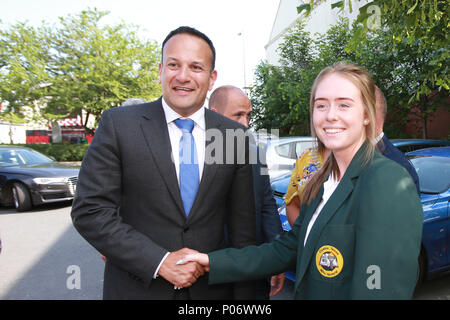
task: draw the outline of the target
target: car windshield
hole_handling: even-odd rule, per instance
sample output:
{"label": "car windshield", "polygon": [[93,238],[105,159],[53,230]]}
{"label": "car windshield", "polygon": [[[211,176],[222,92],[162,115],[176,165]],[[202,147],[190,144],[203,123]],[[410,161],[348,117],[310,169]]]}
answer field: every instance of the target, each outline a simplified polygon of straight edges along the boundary
{"label": "car windshield", "polygon": [[0,149],[0,166],[28,165],[33,165],[53,162],[52,159],[34,150],[30,149]]}
{"label": "car windshield", "polygon": [[450,158],[446,157],[426,156],[412,156],[410,159],[416,170],[419,178],[420,191],[423,193],[427,193],[436,194],[441,193],[449,189],[450,185]]}

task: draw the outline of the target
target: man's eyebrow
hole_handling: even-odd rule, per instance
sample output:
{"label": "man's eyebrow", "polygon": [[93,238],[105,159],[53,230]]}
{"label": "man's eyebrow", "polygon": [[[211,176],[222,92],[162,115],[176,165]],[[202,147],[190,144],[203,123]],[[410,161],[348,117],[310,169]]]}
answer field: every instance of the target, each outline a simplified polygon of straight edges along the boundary
{"label": "man's eyebrow", "polygon": [[166,60],[166,61],[170,61],[170,60],[174,61],[178,61],[178,59],[177,58],[168,56]]}
{"label": "man's eyebrow", "polygon": [[206,64],[200,61],[193,61],[192,64],[195,65],[199,65],[205,67],[206,65]]}

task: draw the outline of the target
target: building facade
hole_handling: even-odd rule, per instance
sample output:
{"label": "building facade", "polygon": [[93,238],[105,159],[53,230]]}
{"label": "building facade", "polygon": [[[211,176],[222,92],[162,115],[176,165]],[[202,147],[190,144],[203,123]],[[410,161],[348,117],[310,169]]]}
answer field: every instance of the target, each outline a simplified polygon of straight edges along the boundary
{"label": "building facade", "polygon": [[359,12],[359,8],[367,4],[367,0],[357,1],[353,1],[352,13],[349,10],[347,5],[344,12],[337,8],[333,9],[331,7],[333,1],[315,0],[315,7],[307,18],[303,12],[299,14],[297,12],[297,7],[305,3],[309,3],[309,0],[280,0],[276,16],[271,31],[269,40],[265,47],[266,53],[266,58],[269,64],[275,65],[279,65],[279,55],[277,51],[278,47],[282,43],[284,35],[294,26],[298,20],[306,20],[305,31],[309,31],[312,37],[315,34],[324,34],[329,28],[337,23],[340,17],[348,17],[351,24],[355,20]]}

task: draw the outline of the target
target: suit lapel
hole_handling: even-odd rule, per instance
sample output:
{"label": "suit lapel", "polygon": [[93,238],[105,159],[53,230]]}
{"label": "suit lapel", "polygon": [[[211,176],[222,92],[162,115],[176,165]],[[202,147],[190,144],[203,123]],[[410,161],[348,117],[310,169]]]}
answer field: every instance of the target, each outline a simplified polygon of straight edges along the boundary
{"label": "suit lapel", "polygon": [[[296,271],[296,280],[295,289],[300,284],[302,279],[309,264],[309,260],[311,256],[313,248],[312,249],[310,243],[311,238],[309,238],[306,246],[303,246],[304,241],[309,223],[313,215],[321,201],[323,194],[324,190],[323,186],[322,186],[317,196],[307,208],[300,232],[298,239],[300,240],[299,247],[302,248],[301,253],[301,257],[299,261],[299,267]],[[309,237],[311,237],[311,229]]]}
{"label": "suit lapel", "polygon": [[171,145],[164,113],[162,106],[161,99],[159,99],[148,106],[147,113],[143,115],[142,120],[140,124],[143,134],[157,167],[161,174],[170,193],[181,212],[184,216],[184,211],[174,165],[172,159],[172,154]]}
{"label": "suit lapel", "polygon": [[309,262],[313,255],[315,249],[318,241],[324,228],[330,220],[336,213],[338,209],[347,198],[352,191],[353,187],[352,183],[347,179],[342,179],[338,186],[322,209],[309,234],[304,250],[304,254],[302,257],[303,261],[307,261]]}

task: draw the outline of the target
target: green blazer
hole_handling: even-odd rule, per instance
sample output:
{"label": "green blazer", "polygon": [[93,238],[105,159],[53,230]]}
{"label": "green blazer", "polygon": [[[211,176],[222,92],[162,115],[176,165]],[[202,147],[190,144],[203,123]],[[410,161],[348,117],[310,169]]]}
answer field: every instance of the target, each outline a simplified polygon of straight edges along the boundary
{"label": "green blazer", "polygon": [[372,160],[366,165],[362,166],[362,154],[363,146],[356,154],[336,189],[320,213],[311,230],[304,247],[304,240],[308,224],[322,198],[323,187],[315,200],[309,205],[302,206],[301,214],[293,226],[292,230],[276,240],[259,246],[251,246],[241,249],[226,249],[209,253],[210,264],[209,283],[213,284],[261,278],[296,268],[295,299],[412,299],[417,277],[423,218],[422,206],[415,186],[408,172],[401,166],[376,152]]}

